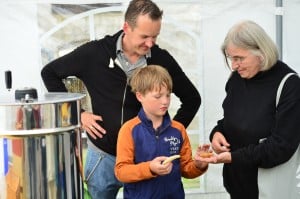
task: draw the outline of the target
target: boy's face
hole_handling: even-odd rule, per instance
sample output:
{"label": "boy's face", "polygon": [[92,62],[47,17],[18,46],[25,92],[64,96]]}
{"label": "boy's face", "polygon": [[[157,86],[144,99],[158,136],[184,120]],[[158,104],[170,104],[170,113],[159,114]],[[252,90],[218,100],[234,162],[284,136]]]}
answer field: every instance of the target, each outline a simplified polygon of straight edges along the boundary
{"label": "boy's face", "polygon": [[138,92],[136,94],[137,98],[140,102],[141,103],[146,114],[148,118],[149,119],[153,121],[159,119],[161,119],[166,113],[170,104],[171,94],[169,90],[167,90],[165,86],[162,86],[160,90],[159,87],[155,87],[152,91],[148,92],[144,95]]}

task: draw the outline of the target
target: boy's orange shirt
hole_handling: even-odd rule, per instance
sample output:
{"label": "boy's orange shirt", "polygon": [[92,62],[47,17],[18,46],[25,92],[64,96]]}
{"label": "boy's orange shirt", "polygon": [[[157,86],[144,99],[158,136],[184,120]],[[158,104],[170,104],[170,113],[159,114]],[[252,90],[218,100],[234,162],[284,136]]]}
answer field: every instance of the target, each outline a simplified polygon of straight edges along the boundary
{"label": "boy's orange shirt", "polygon": [[[115,174],[118,179],[122,182],[127,183],[135,182],[152,178],[157,176],[151,172],[150,167],[150,161],[144,162],[137,164],[134,163],[134,144],[132,136],[133,128],[141,122],[139,118],[135,117],[127,122],[121,127],[118,138],[117,147],[117,152],[115,170]],[[178,129],[182,134],[183,139],[183,143],[182,147],[180,151],[180,165],[181,173],[182,177],[189,178],[194,178],[199,176],[206,172],[208,167],[204,170],[198,169],[195,164],[192,155],[192,151],[188,135],[183,125],[178,122],[173,120],[171,123],[171,126]]]}

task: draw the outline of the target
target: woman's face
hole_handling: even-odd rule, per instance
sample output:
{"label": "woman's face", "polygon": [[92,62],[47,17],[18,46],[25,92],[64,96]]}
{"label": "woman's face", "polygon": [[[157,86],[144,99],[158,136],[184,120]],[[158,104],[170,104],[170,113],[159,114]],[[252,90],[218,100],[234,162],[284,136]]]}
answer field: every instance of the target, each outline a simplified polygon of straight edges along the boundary
{"label": "woman's face", "polygon": [[228,60],[231,65],[232,70],[237,71],[242,78],[249,79],[255,76],[261,69],[261,64],[262,62],[259,56],[255,55],[249,50],[237,47],[233,44],[229,44],[227,47],[226,51],[227,57]]}

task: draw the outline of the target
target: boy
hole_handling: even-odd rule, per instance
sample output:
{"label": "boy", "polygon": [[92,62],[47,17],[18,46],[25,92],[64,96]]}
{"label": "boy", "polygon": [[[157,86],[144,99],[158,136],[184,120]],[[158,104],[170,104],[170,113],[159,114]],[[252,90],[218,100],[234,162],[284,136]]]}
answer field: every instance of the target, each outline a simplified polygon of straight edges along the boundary
{"label": "boy", "polygon": [[[130,80],[130,85],[142,107],[137,116],[124,124],[120,129],[117,144],[117,152],[115,170],[115,174],[118,179],[124,183],[124,198],[144,198],[156,198],[154,199],[165,198],[180,199],[184,198],[184,191],[181,177],[192,178],[198,177],[207,170],[209,164],[192,159],[192,151],[187,133],[183,125],[177,121],[171,120],[167,111],[170,103],[172,88],[172,80],[167,70],[160,66],[156,65],[150,65],[136,70]],[[207,152],[210,146],[206,144],[198,148],[199,152]],[[167,163],[163,163],[168,157],[175,155],[179,158]]]}

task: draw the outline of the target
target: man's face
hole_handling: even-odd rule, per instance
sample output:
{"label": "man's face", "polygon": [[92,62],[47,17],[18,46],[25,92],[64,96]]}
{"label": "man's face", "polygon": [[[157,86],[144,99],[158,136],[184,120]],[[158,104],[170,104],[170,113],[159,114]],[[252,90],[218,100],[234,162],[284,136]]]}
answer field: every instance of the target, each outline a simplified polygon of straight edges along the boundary
{"label": "man's face", "polygon": [[134,28],[130,27],[128,23],[126,22],[125,21],[123,29],[125,34],[123,42],[123,50],[130,53],[130,54],[134,54],[140,56],[145,55],[155,43],[158,36],[160,32],[161,24],[161,20],[158,20],[154,21],[149,18],[148,15],[141,15],[137,18],[137,22],[135,27]]}

